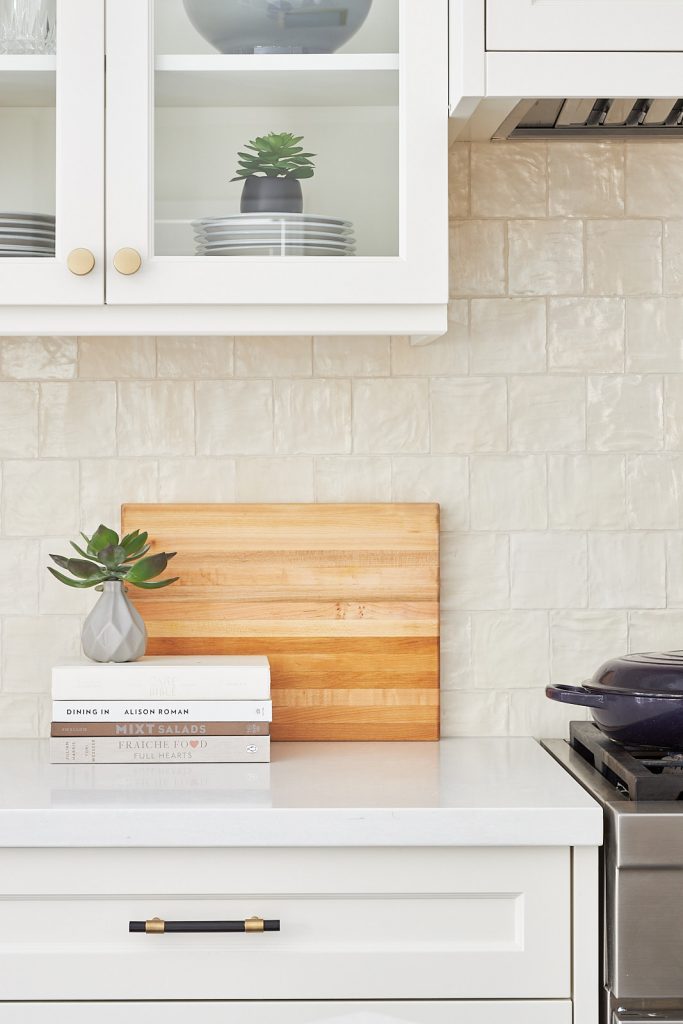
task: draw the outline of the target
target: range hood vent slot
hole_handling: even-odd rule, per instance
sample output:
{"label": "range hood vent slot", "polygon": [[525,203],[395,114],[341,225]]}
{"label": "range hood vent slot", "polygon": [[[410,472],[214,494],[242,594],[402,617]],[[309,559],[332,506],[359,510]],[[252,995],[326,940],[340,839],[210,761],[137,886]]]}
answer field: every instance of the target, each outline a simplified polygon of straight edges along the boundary
{"label": "range hood vent slot", "polygon": [[683,138],[683,98],[658,99],[638,98],[586,98],[582,99],[541,99],[520,101],[493,136],[493,140],[559,140],[575,138],[602,140],[611,139],[646,139],[654,137]]}

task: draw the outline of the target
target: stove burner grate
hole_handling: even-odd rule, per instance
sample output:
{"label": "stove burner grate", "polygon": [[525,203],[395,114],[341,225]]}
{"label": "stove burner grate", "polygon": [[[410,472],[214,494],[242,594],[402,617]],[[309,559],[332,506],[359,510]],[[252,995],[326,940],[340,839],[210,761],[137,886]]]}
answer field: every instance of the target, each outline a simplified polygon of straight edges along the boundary
{"label": "stove burner grate", "polygon": [[570,725],[570,745],[621,792],[632,800],[651,801],[683,800],[683,755],[650,748],[626,748],[605,736],[594,723],[573,721]]}

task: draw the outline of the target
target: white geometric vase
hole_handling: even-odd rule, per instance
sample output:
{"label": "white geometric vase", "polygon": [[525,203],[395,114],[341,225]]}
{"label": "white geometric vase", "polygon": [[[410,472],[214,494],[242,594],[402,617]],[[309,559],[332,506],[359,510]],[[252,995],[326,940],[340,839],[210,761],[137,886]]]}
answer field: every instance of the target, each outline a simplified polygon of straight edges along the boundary
{"label": "white geometric vase", "polygon": [[147,632],[143,619],[128,598],[123,584],[118,581],[109,581],[102,584],[102,594],[85,621],[82,633],[82,646],[84,654],[92,660],[99,662],[128,662],[137,660],[145,654],[147,642]]}

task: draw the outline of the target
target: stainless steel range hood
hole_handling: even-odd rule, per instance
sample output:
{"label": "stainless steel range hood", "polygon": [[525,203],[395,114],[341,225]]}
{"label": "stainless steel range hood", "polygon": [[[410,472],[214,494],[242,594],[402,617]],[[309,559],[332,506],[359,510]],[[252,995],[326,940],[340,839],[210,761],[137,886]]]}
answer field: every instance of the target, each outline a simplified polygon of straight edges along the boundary
{"label": "stainless steel range hood", "polygon": [[510,140],[544,140],[591,139],[597,141],[625,139],[631,140],[660,138],[683,139],[683,98],[574,98],[568,99],[550,98],[525,100],[518,103],[491,137],[493,141]]}

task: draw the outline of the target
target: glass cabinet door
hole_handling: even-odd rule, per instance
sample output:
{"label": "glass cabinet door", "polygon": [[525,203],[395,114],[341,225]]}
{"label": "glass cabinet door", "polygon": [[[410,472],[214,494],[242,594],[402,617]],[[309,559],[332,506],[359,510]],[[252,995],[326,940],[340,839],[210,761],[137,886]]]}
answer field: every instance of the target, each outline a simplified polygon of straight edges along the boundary
{"label": "glass cabinet door", "polygon": [[108,167],[108,303],[313,304],[336,303],[444,303],[447,299],[447,200],[446,119],[447,97],[447,0],[432,0],[426,17],[424,0],[115,0],[107,9],[108,85],[107,108]]}
{"label": "glass cabinet door", "polygon": [[104,0],[0,0],[0,135],[3,144],[0,165],[0,305],[96,304],[104,300],[103,130],[104,126]]}

